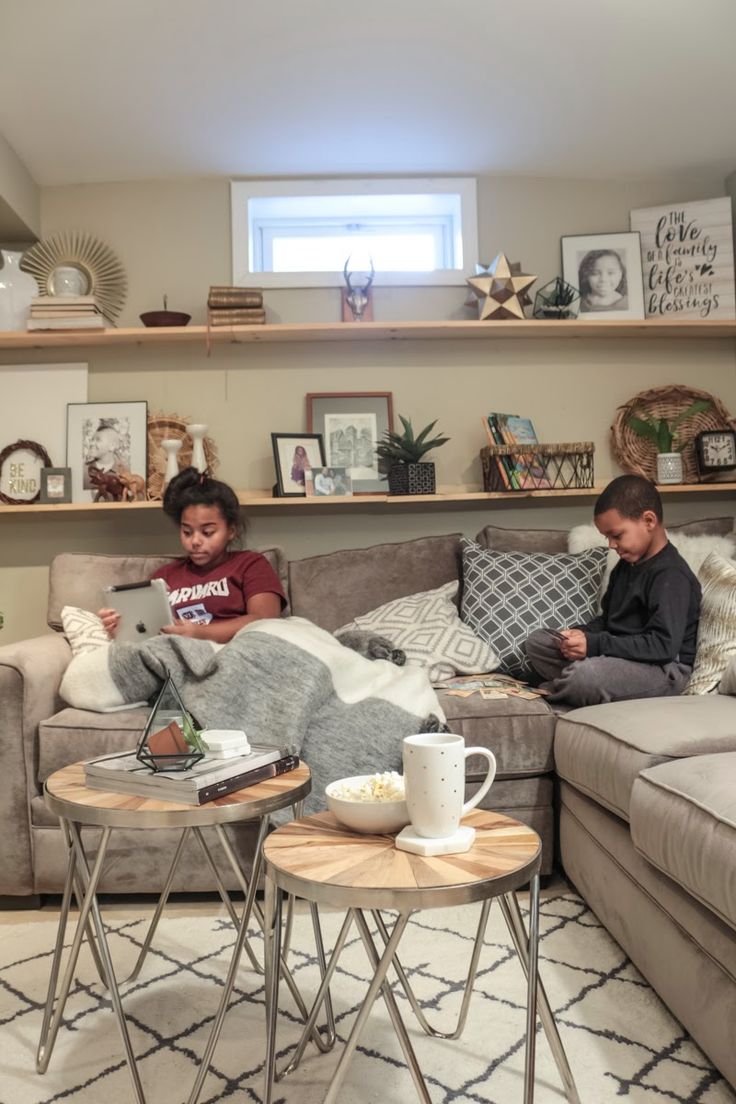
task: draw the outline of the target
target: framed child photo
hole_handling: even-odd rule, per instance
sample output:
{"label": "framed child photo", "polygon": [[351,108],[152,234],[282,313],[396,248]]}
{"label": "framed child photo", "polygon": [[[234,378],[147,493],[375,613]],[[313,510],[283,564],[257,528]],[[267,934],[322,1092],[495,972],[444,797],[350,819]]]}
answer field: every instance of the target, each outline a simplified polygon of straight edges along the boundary
{"label": "framed child photo", "polygon": [[125,489],[124,481],[134,475],[147,479],[147,403],[143,401],[125,402],[75,403],[67,404],[67,438],[66,461],[72,472],[72,501],[76,503],[96,501],[119,501],[124,497]]}
{"label": "framed child photo", "polygon": [[308,497],[337,497],[352,496],[352,480],[348,469],[344,467],[315,467],[305,472],[305,481],[306,493]]}
{"label": "framed child photo", "polygon": [[280,497],[306,497],[306,473],[313,468],[323,468],[325,461],[322,434],[314,433],[271,433],[276,477],[275,494]]}
{"label": "framed child photo", "polygon": [[45,504],[62,503],[72,503],[72,478],[71,467],[42,467],[40,474],[40,502]]}
{"label": "framed child photo", "polygon": [[348,469],[354,495],[385,493],[386,483],[378,469],[377,445],[386,432],[393,430],[393,397],[391,392],[347,392],[343,393],[310,393],[306,395],[308,431],[318,431],[323,435],[327,465]]}
{"label": "framed child photo", "polygon": [[644,312],[640,235],[636,231],[587,235],[565,236],[561,238],[563,279],[580,291],[579,320],[643,320]]}

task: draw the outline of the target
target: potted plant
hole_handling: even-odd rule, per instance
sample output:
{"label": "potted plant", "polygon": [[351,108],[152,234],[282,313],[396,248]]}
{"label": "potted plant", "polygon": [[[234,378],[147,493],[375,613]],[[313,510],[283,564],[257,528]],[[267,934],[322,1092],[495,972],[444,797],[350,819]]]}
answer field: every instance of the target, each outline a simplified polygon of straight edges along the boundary
{"label": "potted plant", "polygon": [[433,494],[436,490],[435,467],[434,463],[421,460],[427,453],[447,442],[449,437],[439,436],[430,439],[429,436],[437,421],[431,423],[415,436],[411,420],[398,415],[403,427],[403,432],[386,432],[377,446],[378,464],[379,470],[388,480],[390,495]]}
{"label": "potted plant", "polygon": [[657,482],[661,484],[682,484],[683,477],[682,450],[689,444],[687,440],[675,444],[676,431],[683,422],[694,415],[705,411],[711,406],[710,400],[701,399],[695,401],[671,420],[662,417],[658,419],[651,417],[631,415],[627,423],[635,433],[654,442],[657,450]]}

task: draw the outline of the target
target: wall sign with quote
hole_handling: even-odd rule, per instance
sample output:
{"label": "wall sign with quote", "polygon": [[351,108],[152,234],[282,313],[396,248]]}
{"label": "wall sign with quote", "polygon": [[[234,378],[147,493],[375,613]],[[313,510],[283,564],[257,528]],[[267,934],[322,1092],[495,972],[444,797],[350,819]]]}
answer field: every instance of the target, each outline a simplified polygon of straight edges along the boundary
{"label": "wall sign with quote", "polygon": [[50,458],[44,447],[36,442],[28,440],[19,440],[0,451],[0,502],[8,504],[32,503],[38,500],[41,487],[41,468],[51,466]]}
{"label": "wall sign with quote", "polygon": [[706,318],[728,319],[736,317],[736,306],[734,296],[734,267],[731,200],[726,197],[630,211],[630,229],[640,232],[646,316],[671,319]]}

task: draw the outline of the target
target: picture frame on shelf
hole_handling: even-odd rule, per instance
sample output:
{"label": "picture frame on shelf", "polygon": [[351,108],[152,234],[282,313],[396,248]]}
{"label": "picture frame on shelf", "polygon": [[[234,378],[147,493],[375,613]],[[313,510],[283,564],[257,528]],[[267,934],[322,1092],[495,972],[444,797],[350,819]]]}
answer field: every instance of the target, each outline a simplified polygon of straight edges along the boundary
{"label": "picture frame on shelf", "polygon": [[38,501],[41,487],[41,468],[51,466],[51,460],[44,446],[32,440],[20,439],[6,446],[0,452],[0,503],[15,505],[30,504]]}
{"label": "picture frame on shelf", "polygon": [[66,464],[72,471],[72,503],[99,501],[121,501],[124,495],[124,486],[117,475],[142,477],[145,483],[147,476],[147,401],[130,401],[126,402],[73,403],[67,404],[67,433]]}
{"label": "picture frame on shelf", "polygon": [[353,496],[352,481],[349,469],[342,467],[315,467],[305,471],[305,484],[307,497],[349,497]]}
{"label": "picture frame on shelf", "polygon": [[40,496],[39,501],[44,504],[65,503],[72,503],[72,473],[70,467],[42,467],[40,474]]}
{"label": "picture frame on shelf", "polygon": [[327,466],[348,469],[354,495],[385,493],[387,488],[378,468],[377,445],[386,432],[393,430],[393,396],[391,392],[327,392],[323,393],[307,393],[306,398],[308,431],[318,431],[324,438],[325,462]]}
{"label": "picture frame on shelf", "polygon": [[628,232],[562,236],[561,241],[563,279],[578,289],[580,293],[579,321],[598,320],[644,320],[644,304],[640,236],[637,231]]}
{"label": "picture frame on shelf", "polygon": [[322,435],[318,433],[284,433],[272,432],[271,436],[276,476],[274,494],[279,497],[306,497],[306,469],[325,467],[324,445]]}

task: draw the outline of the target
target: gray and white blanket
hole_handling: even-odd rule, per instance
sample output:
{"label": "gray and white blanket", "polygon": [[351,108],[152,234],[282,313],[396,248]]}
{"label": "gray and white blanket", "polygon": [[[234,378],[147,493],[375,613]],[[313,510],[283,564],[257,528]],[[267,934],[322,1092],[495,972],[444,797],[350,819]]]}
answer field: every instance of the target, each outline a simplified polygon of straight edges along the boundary
{"label": "gray and white blanket", "polygon": [[372,661],[343,646],[332,635],[304,619],[293,617],[280,620],[265,620],[249,624],[224,646],[185,637],[161,635],[140,644],[114,643],[72,658],[59,690],[64,701],[77,708],[109,712],[151,698],[170,674],[185,705],[203,728],[244,729],[251,743],[291,745],[313,771],[312,809],[322,805],[325,784],[337,778],[392,769],[401,770],[402,737],[422,731],[431,714],[443,721],[444,715],[424,669],[396,666],[385,660]]}

